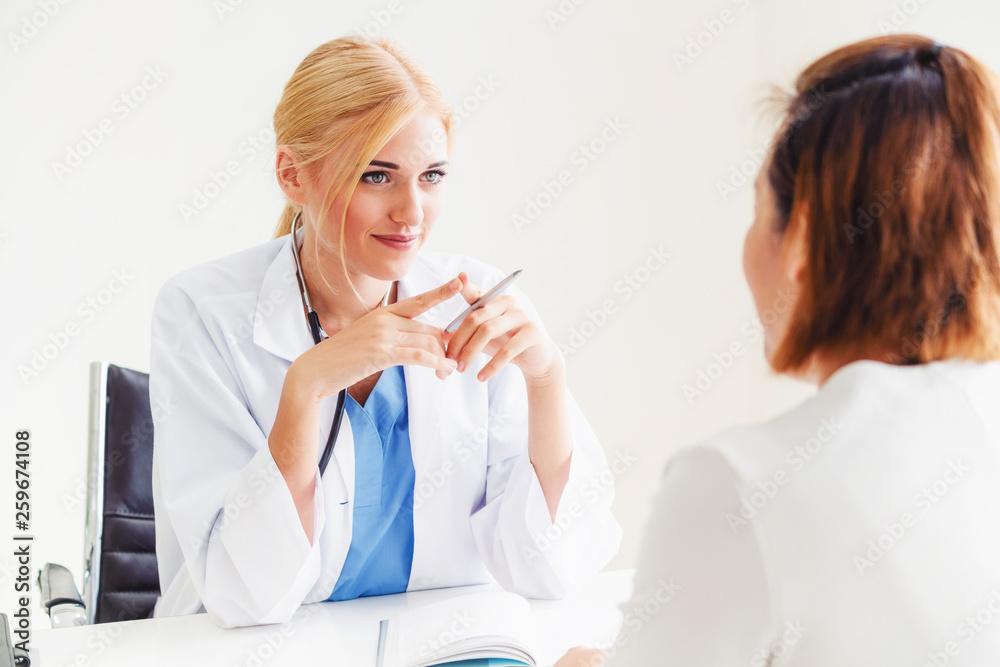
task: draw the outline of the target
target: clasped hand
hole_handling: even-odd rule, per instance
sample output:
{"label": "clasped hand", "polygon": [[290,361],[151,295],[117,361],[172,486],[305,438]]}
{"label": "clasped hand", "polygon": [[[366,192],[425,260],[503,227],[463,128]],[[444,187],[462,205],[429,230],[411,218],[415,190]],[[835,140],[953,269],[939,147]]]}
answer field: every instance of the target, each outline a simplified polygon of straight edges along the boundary
{"label": "clasped hand", "polygon": [[453,333],[445,333],[442,329],[413,319],[460,293],[470,305],[484,292],[471,282],[464,271],[456,279],[434,289],[368,313],[303,354],[293,365],[312,394],[319,398],[333,394],[377,372],[396,365],[417,365],[435,369],[438,378],[447,378],[453,371],[465,372],[479,353],[484,353],[492,357],[476,376],[483,383],[497,375],[507,363],[512,363],[521,369],[527,381],[545,382],[562,361],[555,344],[538,324],[530,320],[516,299],[509,295],[502,295],[468,315]]}

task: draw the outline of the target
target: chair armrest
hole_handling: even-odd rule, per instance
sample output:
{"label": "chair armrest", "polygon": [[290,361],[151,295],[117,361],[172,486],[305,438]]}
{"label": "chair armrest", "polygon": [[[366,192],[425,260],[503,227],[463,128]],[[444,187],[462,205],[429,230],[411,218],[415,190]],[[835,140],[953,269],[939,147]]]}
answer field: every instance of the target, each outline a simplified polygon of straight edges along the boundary
{"label": "chair armrest", "polygon": [[41,604],[50,618],[53,628],[81,625],[87,625],[86,609],[76,586],[71,573],[66,567],[52,563],[47,563],[39,573],[38,577],[39,589],[41,593]]}
{"label": "chair armrest", "polygon": [[8,617],[4,614],[0,613],[0,667],[29,667],[30,661],[27,652],[14,648],[9,628]]}

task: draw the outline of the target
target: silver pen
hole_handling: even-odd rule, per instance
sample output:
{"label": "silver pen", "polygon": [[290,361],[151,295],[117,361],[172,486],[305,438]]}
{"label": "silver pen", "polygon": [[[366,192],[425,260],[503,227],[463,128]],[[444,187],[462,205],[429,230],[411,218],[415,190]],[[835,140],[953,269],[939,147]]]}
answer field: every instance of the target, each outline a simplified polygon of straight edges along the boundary
{"label": "silver pen", "polygon": [[500,295],[523,271],[518,269],[501,281],[495,286],[471,304],[444,329],[445,334],[454,332],[465,318],[474,311],[484,306],[496,297]]}

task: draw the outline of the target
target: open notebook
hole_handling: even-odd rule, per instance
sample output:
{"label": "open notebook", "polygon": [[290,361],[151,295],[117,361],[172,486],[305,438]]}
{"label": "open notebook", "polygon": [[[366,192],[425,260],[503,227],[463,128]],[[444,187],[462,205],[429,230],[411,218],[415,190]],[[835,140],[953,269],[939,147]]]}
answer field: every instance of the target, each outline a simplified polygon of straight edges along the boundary
{"label": "open notebook", "polygon": [[415,609],[381,622],[377,662],[378,667],[428,667],[442,665],[461,667],[536,666],[533,650],[535,640],[532,629],[529,603],[522,597],[510,592],[492,591],[456,597]]}

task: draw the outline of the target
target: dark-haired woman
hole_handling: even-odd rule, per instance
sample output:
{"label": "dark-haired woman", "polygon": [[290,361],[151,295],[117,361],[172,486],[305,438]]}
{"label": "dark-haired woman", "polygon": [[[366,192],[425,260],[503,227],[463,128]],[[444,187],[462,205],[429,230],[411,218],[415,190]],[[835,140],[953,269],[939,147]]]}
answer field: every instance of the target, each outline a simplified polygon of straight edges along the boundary
{"label": "dark-haired woman", "polygon": [[[799,665],[813,667],[859,665],[1000,665],[1000,363],[1000,189],[997,157],[1000,117],[995,74],[964,52],[912,34],[857,42],[823,57],[802,72],[786,109],[786,121],[758,178],[755,220],[746,237],[743,267],[758,310],[767,309],[780,292],[796,294],[792,308],[766,328],[765,354],[774,370],[819,384],[818,395],[771,422],[732,430],[679,453],[668,465],[648,523],[622,631],[603,651],[575,648],[558,663],[567,665],[648,665]],[[822,104],[801,112],[822,91]]]}

